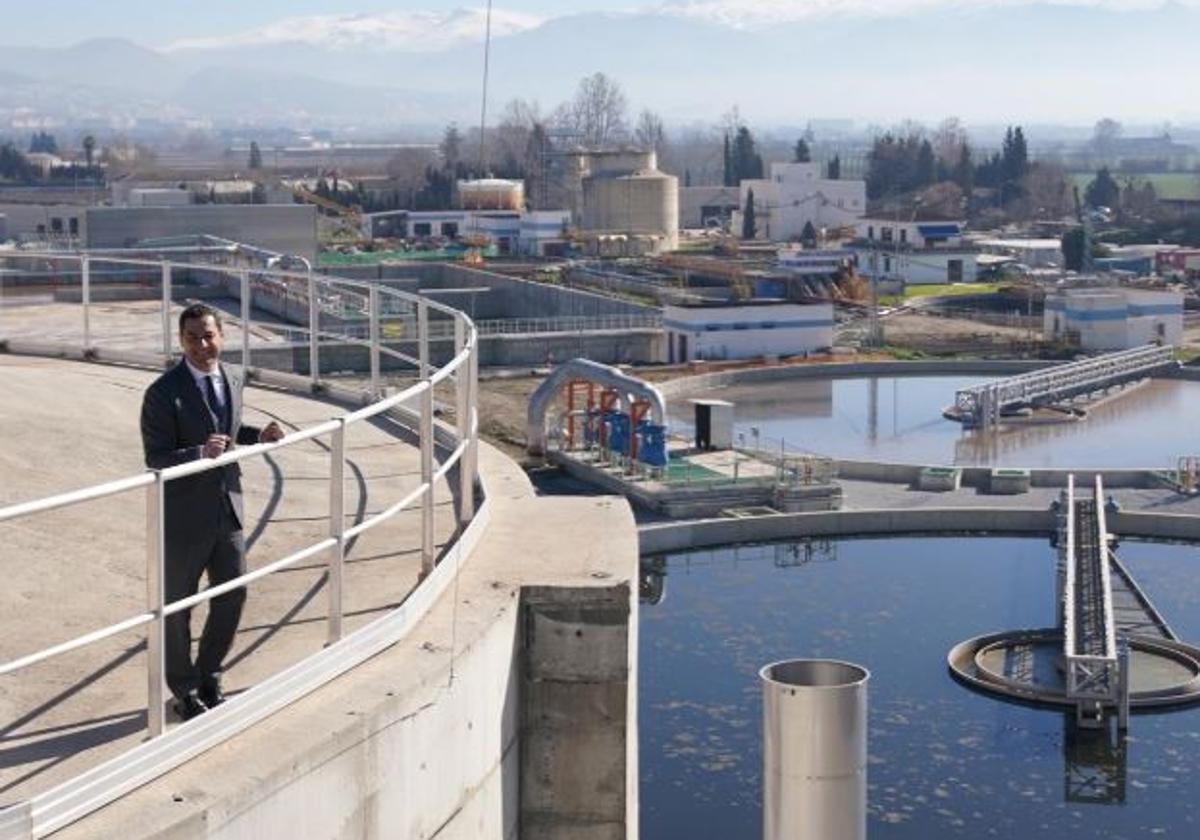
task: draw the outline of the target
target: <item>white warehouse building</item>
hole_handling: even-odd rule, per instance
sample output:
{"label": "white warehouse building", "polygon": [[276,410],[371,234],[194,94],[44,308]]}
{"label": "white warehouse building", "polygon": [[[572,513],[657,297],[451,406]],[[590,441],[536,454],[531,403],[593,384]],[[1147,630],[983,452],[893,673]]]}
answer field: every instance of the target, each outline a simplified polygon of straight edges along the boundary
{"label": "white warehouse building", "polygon": [[700,359],[712,360],[743,359],[765,356],[792,356],[829,348],[834,343],[833,303],[801,304],[770,300],[669,305],[664,308],[664,327],[668,340],[668,358],[671,363],[682,363]]}
{"label": "white warehouse building", "polygon": [[869,279],[884,280],[902,280],[905,285],[917,285],[975,282],[978,274],[978,250],[964,242],[962,226],[959,222],[931,221],[896,221],[881,219],[863,219],[857,223],[857,238],[850,246],[856,255],[859,273]]}
{"label": "white warehouse building", "polygon": [[1183,332],[1183,294],[1178,292],[1113,287],[1109,288],[1074,288],[1048,294],[1045,301],[1044,320],[1044,335],[1048,340],[1069,342],[1087,350],[1122,350],[1150,344],[1177,345],[1181,343]]}
{"label": "white warehouse building", "polygon": [[[739,207],[745,209],[750,191],[754,192],[756,238],[778,241],[799,241],[807,223],[811,222],[816,232],[854,225],[866,212],[866,184],[860,180],[833,180],[822,177],[820,163],[771,163],[770,178],[743,180],[740,185]],[[740,233],[742,221],[740,210],[733,219],[733,230]]]}

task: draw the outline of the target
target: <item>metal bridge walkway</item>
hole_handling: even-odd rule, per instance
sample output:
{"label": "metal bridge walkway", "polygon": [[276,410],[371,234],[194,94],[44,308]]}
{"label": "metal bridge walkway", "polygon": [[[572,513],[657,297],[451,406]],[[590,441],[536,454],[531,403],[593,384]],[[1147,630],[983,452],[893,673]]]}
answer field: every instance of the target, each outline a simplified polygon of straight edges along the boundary
{"label": "metal bridge walkway", "polygon": [[1141,379],[1175,364],[1173,348],[1149,345],[1144,347],[1113,353],[960,389],[955,394],[955,412],[966,426],[987,427],[997,425],[1003,412],[1015,409],[1047,405]]}
{"label": "metal bridge walkway", "polygon": [[[1105,707],[1117,706],[1123,724],[1128,718],[1128,669],[1127,647],[1117,645],[1117,620],[1110,562],[1109,536],[1106,527],[1102,479],[1096,476],[1092,498],[1076,498],[1074,476],[1070,476],[1059,509],[1059,585],[1062,599],[1061,616],[1067,697],[1076,703],[1076,722],[1082,726],[1103,726]],[[1143,597],[1126,597],[1136,585],[1122,567],[1120,574],[1122,595],[1120,599],[1122,624],[1127,630],[1161,619],[1155,611],[1151,618],[1139,605],[1150,603]]]}

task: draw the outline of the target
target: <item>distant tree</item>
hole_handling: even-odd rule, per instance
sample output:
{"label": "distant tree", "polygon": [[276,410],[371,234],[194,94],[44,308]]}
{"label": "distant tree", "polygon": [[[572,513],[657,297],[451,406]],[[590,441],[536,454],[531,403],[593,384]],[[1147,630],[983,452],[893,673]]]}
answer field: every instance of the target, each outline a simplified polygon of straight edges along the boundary
{"label": "distant tree", "polygon": [[730,138],[727,132],[723,136],[723,185],[727,187],[736,186],[737,182],[734,178],[734,173],[731,152]]}
{"label": "distant tree", "polygon": [[961,158],[963,148],[968,142],[966,131],[959,119],[955,117],[950,117],[942,121],[934,132],[932,139],[932,146],[938,162],[939,174],[938,180],[954,180],[953,173]]}
{"label": "distant tree", "polygon": [[1006,205],[1022,196],[1022,180],[1027,173],[1029,165],[1027,144],[1021,126],[1009,126],[1006,132],[1001,154],[1001,168],[1000,197],[1002,205]]}
{"label": "distant tree", "polygon": [[1145,181],[1139,186],[1132,178],[1127,180],[1122,192],[1121,201],[1122,212],[1134,217],[1145,218],[1153,216],[1158,208],[1158,201],[1156,191],[1151,181]]}
{"label": "distant tree", "polygon": [[10,143],[0,144],[0,179],[9,180],[22,183],[27,183],[33,180],[36,176],[35,170],[24,155],[20,152]]}
{"label": "distant tree", "polygon": [[691,187],[692,183],[691,172],[689,168],[685,168],[684,173],[684,187]]}
{"label": "distant tree", "polygon": [[653,151],[661,158],[666,146],[666,135],[663,122],[660,116],[651,110],[643,110],[639,116],[634,131],[634,137],[636,144],[648,151]]}
{"label": "distant tree", "polygon": [[919,147],[915,167],[915,186],[920,188],[932,185],[937,180],[936,161],[931,143],[927,139],[922,141]]}
{"label": "distant tree", "polygon": [[86,163],[89,169],[93,166],[94,156],[96,141],[94,135],[88,134],[82,139],[82,146],[84,151]]}
{"label": "distant tree", "polygon": [[258,170],[262,168],[263,163],[261,151],[256,141],[251,141],[249,151],[248,168],[252,170]]}
{"label": "distant tree", "polygon": [[445,130],[439,148],[442,159],[443,168],[449,170],[455,169],[462,159],[463,138],[456,125],[452,123]]}
{"label": "distant tree", "polygon": [[734,138],[731,151],[731,162],[734,178],[733,185],[739,184],[742,180],[762,178],[764,169],[762,158],[757,152],[755,140],[748,127],[741,125]]}
{"label": "distant tree", "polygon": [[627,101],[624,93],[618,84],[601,72],[597,72],[580,80],[574,99],[556,109],[554,122],[570,129],[579,136],[580,142],[587,146],[598,147],[609,145],[626,133]]}
{"label": "distant tree", "polygon": [[1096,151],[1102,155],[1108,155],[1113,153],[1116,142],[1124,131],[1120,122],[1107,117],[1098,121],[1094,127],[1092,143]]}
{"label": "distant tree", "polygon": [[835,155],[829,163],[827,169],[827,178],[830,180],[840,180],[841,174],[841,168],[840,155]]}
{"label": "distant tree", "polygon": [[801,138],[796,143],[793,152],[794,163],[807,163],[811,162],[811,154],[809,146],[805,139]]}
{"label": "distant tree", "polygon": [[922,212],[934,218],[959,220],[963,217],[963,192],[959,186],[951,181],[942,181],[920,191],[918,205]]}
{"label": "distant tree", "polygon": [[1064,171],[1055,164],[1039,162],[1031,165],[1021,183],[1024,207],[1022,215],[1032,218],[1057,219],[1069,214],[1073,203],[1072,196]]}
{"label": "distant tree", "polygon": [[55,137],[51,134],[39,131],[32,136],[29,149],[30,153],[37,153],[58,154],[58,147]]}
{"label": "distant tree", "polygon": [[1113,177],[1107,167],[1102,167],[1097,173],[1095,179],[1088,184],[1085,193],[1085,199],[1087,204],[1092,207],[1099,207],[1120,208],[1121,190],[1119,185]]}
{"label": "distant tree", "polygon": [[963,142],[960,149],[959,155],[952,172],[952,179],[969,199],[973,190],[975,178],[975,168],[972,162],[972,152],[969,143]]}
{"label": "distant tree", "polygon": [[1073,228],[1066,231],[1061,238],[1061,248],[1064,259],[1064,267],[1070,271],[1082,271],[1085,236],[1082,228]]}
{"label": "distant tree", "polygon": [[755,238],[757,234],[755,211],[755,199],[753,189],[748,190],[746,202],[743,213],[742,228],[742,239],[751,240]]}
{"label": "distant tree", "polygon": [[801,234],[800,240],[804,247],[809,249],[816,248],[817,244],[817,232],[811,220],[807,220]]}

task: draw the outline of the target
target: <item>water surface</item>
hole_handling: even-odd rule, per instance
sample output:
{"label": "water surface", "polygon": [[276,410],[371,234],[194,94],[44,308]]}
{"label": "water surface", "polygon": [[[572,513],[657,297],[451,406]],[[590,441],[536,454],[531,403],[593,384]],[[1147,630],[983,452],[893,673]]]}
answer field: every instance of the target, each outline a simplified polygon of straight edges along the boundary
{"label": "water surface", "polygon": [[[770,661],[795,657],[827,657],[851,660],[870,668],[869,836],[874,840],[999,837],[1027,839],[1200,837],[1200,708],[1134,718],[1128,743],[1078,738],[1064,713],[1015,705],[973,693],[949,677],[944,659],[951,645],[967,637],[993,631],[1054,624],[1054,552],[1044,539],[889,538],[713,550],[671,556],[664,561],[663,598],[657,605],[643,602],[641,615],[640,734],[642,836],[648,840],[680,838],[758,839],[761,835],[761,692],[756,671]],[[1182,638],[1195,642],[1200,635],[1200,548],[1126,542],[1120,554]]]}
{"label": "water surface", "polygon": [[[1179,457],[1200,453],[1200,382],[1155,380],[1092,410],[1084,421],[1007,428],[995,433],[966,432],[959,424],[941,417],[943,409],[953,404],[956,389],[988,380],[984,375],[962,376],[879,377],[823,380],[803,380],[709,390],[703,395],[735,402],[736,428],[752,446],[756,427],[762,439],[841,458],[904,462],[1041,467],[1062,466],[1095,467],[1174,467]],[[687,400],[677,398],[670,406],[677,427],[691,427]]]}

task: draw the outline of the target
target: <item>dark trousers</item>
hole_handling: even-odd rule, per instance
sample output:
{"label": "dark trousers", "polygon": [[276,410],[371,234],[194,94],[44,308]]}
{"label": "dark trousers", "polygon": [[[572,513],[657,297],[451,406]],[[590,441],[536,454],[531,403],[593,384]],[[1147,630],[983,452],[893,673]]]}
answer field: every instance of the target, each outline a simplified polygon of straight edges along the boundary
{"label": "dark trousers", "polygon": [[[196,660],[191,659],[191,609],[167,617],[165,621],[165,650],[166,680],[171,691],[178,697],[199,686],[203,681],[217,676],[235,638],[246,596],[246,588],[240,587],[208,601],[209,612],[200,640]],[[230,511],[222,509],[215,527],[184,540],[172,536],[172,528],[167,528],[165,575],[165,596],[168,603],[193,595],[198,591],[201,576],[207,572],[209,586],[215,586],[245,574],[244,540],[239,524]]]}

